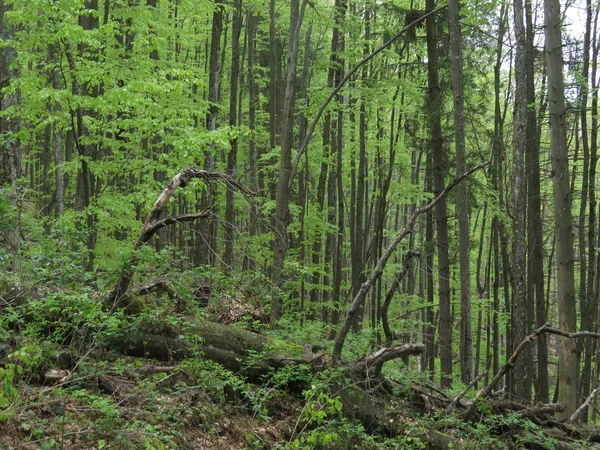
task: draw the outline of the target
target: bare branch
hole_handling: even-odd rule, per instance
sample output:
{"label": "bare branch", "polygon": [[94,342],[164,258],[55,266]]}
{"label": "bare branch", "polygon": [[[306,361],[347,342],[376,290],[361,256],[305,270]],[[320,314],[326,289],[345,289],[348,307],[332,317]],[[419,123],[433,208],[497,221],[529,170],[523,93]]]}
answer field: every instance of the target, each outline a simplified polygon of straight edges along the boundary
{"label": "bare branch", "polygon": [[378,48],[358,62],[353,68],[349,70],[323,103],[321,105],[315,117],[311,123],[303,140],[299,148],[292,168],[288,187],[291,189],[294,176],[297,170],[301,158],[306,149],[311,138],[315,130],[317,124],[328,105],[344,86],[346,83],[358,70],[362,66],[391,45],[399,38],[408,31],[419,24],[429,16],[437,13],[446,8],[447,6],[440,7],[428,12],[419,17],[403,28],[396,34]]}
{"label": "bare branch", "polygon": [[358,361],[354,364],[355,368],[366,369],[384,364],[384,363],[404,356],[411,355],[420,354],[424,351],[425,347],[423,344],[405,344],[388,348],[385,347],[370,355]]}
{"label": "bare branch", "polygon": [[600,338],[600,333],[595,333],[586,331],[574,333],[569,333],[545,324],[524,339],[518,346],[505,364],[494,377],[492,381],[482,390],[477,394],[473,401],[473,403],[464,414],[464,419],[467,420],[471,417],[475,410],[477,405],[477,401],[481,398],[486,398],[509,369],[513,367],[515,362],[523,349],[533,341],[541,334],[548,333],[557,335],[573,339],[584,337],[589,337]]}
{"label": "bare branch", "polygon": [[590,395],[586,398],[585,402],[571,415],[567,422],[568,423],[575,423],[579,417],[591,403],[593,399],[596,394],[600,389],[600,387],[598,387],[592,391]]}
{"label": "bare branch", "polygon": [[472,387],[482,378],[487,375],[488,371],[486,370],[478,375],[457,395],[447,407],[446,410],[447,412],[453,409],[461,400]]}

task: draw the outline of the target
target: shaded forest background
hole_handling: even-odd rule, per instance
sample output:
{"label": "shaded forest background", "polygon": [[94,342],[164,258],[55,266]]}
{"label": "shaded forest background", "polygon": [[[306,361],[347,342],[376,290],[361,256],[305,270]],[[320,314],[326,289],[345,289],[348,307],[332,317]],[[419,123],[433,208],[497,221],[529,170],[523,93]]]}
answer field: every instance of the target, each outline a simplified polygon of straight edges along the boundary
{"label": "shaded forest background", "polygon": [[[600,269],[596,191],[598,151],[598,6],[590,0],[562,6],[557,0],[500,2],[484,0],[467,2],[338,0],[235,0],[231,1],[149,0],[0,0],[0,210],[3,335],[7,341],[36,314],[66,314],[61,323],[99,320],[104,334],[123,306],[150,284],[174,287],[180,307],[211,310],[224,320],[232,314],[245,328],[331,349],[335,362],[352,360],[393,343],[423,343],[422,355],[403,362],[444,388],[488,385],[524,339],[548,323],[566,333],[583,332],[578,339],[543,333],[518,358],[499,385],[508,399],[524,403],[564,403],[560,416],[568,419],[587,398],[592,406],[578,417],[580,422],[597,421],[594,392],[600,379],[600,360],[597,342]],[[162,209],[153,209],[161,192],[187,167],[224,177],[184,179]],[[144,321],[167,321],[173,306],[147,305]],[[139,234],[144,222],[160,226],[146,241]],[[450,192],[443,191],[453,180],[483,164]],[[27,293],[25,305],[9,292]],[[420,210],[442,193],[433,209]],[[66,336],[51,328],[58,342]],[[49,331],[43,323],[36,332]]]}

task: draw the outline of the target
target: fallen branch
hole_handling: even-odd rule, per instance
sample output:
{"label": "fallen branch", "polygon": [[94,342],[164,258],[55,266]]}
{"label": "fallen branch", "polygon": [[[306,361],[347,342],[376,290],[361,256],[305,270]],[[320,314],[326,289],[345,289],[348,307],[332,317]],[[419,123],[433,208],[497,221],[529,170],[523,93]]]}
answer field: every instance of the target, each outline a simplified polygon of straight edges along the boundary
{"label": "fallen branch", "polygon": [[460,393],[456,395],[456,396],[446,408],[446,412],[453,410],[456,406],[471,388],[482,378],[487,375],[488,371],[486,370],[475,377]]}
{"label": "fallen branch", "polygon": [[422,344],[405,344],[389,348],[384,347],[370,355],[363,358],[354,363],[355,370],[364,371],[370,370],[372,367],[381,365],[387,362],[404,356],[420,354],[425,350],[425,346]]}
{"label": "fallen branch", "polygon": [[586,399],[584,403],[574,412],[568,420],[567,423],[575,423],[579,417],[591,403],[592,402],[594,397],[600,388],[599,386],[598,388],[594,389],[591,393]]}
{"label": "fallen branch", "polygon": [[463,415],[463,419],[467,420],[471,417],[475,410],[477,405],[477,401],[482,398],[486,398],[492,391],[497,384],[511,367],[513,366],[521,351],[541,334],[546,333],[554,334],[573,339],[583,337],[589,337],[600,338],[600,333],[589,332],[587,331],[572,333],[563,331],[559,329],[552,327],[548,324],[546,324],[536,330],[522,341],[505,364],[494,377],[492,381],[483,389],[475,397],[472,404]]}
{"label": "fallen branch", "polygon": [[445,198],[451,190],[467,177],[489,164],[489,161],[474,167],[454,180],[428,204],[416,209],[412,214],[404,227],[396,236],[386,250],[382,254],[370,276],[361,286],[358,293],[356,294],[347,313],[343,324],[335,340],[333,352],[333,360],[335,365],[340,360],[345,339],[353,321],[355,314],[364,301],[368,292],[377,279],[381,276],[388,260],[395,250],[398,245],[407,235],[411,233],[417,219],[420,215],[425,213],[437,205],[441,199]]}

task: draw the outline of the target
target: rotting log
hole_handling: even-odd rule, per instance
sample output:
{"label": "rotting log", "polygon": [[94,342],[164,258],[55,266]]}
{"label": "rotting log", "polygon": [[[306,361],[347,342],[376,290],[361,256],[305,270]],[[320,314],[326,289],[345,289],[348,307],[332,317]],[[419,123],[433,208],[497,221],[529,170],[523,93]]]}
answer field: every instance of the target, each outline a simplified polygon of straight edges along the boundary
{"label": "rotting log", "polygon": [[[285,366],[316,362],[320,356],[307,356],[303,346],[275,339],[246,330],[191,317],[181,329],[168,329],[160,334],[153,330],[140,330],[136,333],[130,333],[116,343],[122,352],[132,356],[148,357],[163,361],[176,361],[193,356],[198,355],[215,362],[235,373],[239,373],[252,382],[261,382],[263,376],[271,370]],[[183,337],[183,335],[195,337],[191,340]]]}

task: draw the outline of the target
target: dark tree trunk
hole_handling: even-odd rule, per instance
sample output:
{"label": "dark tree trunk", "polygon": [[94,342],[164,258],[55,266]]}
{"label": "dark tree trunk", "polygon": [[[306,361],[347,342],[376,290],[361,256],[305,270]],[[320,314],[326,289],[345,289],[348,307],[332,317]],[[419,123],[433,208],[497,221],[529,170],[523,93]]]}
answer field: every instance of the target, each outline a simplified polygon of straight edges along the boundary
{"label": "dark tree trunk", "polygon": [[[513,255],[512,263],[513,267],[513,298],[512,307],[513,343],[519,343],[530,333],[531,323],[528,312],[526,289],[526,239],[525,218],[527,194],[526,189],[525,158],[527,143],[527,63],[526,32],[524,22],[523,0],[514,0],[514,21],[516,44],[515,69],[515,101],[513,127],[512,193],[513,209],[512,243]],[[512,398],[525,402],[530,402],[532,384],[531,369],[533,360],[531,349],[526,348],[513,369],[512,374],[513,386],[509,393]]]}
{"label": "dark tree trunk", "polygon": [[[237,114],[238,102],[238,86],[240,66],[240,39],[242,23],[242,4],[241,0],[234,0],[234,5],[232,25],[232,60],[230,80],[230,95],[229,124],[233,130],[238,124]],[[232,272],[234,268],[234,240],[235,218],[235,204],[234,191],[227,188],[226,193],[225,222],[225,248],[223,258],[223,266],[226,271]],[[230,139],[230,149],[227,159],[227,173],[234,176],[236,171],[238,143],[237,137]]]}
{"label": "dark tree trunk", "polygon": [[[461,381],[467,385],[473,377],[473,349],[471,319],[471,279],[470,266],[471,262],[470,247],[470,236],[468,202],[468,185],[466,182],[457,187],[456,198],[456,211],[459,235],[460,285],[461,299],[460,353]],[[461,38],[460,7],[459,0],[449,0],[448,12],[451,55],[452,86],[454,95],[454,117],[456,168],[457,176],[465,172],[466,168],[465,128],[464,113],[462,63]]]}
{"label": "dark tree trunk", "polygon": [[[10,67],[15,55],[14,48],[7,46],[0,46],[0,185],[0,196],[8,199],[13,216],[9,227],[3,227],[0,238],[8,252],[12,257],[12,269],[16,272],[19,268],[19,259],[18,255],[21,244],[21,237],[20,228],[17,219],[18,196],[16,183],[20,175],[20,150],[17,135],[19,128],[18,121],[4,115],[5,111],[18,103],[17,94],[6,92],[12,80],[18,75]],[[8,40],[12,38],[12,31],[5,23],[5,13],[11,9],[4,1],[0,0],[0,40]]]}
{"label": "dark tree trunk", "polygon": [[[289,187],[292,169],[292,154],[294,121],[295,87],[300,32],[307,0],[302,0],[301,7],[298,0],[292,0],[290,11],[290,39],[288,57],[288,68],[285,86],[285,93],[283,105],[282,130],[281,149],[277,187],[275,213],[273,226],[274,230],[273,251],[272,278],[275,283],[280,283],[289,242],[287,231],[289,216],[289,205],[291,194]],[[283,298],[274,295],[271,305],[271,314],[274,322],[283,316]]]}
{"label": "dark tree trunk", "polygon": [[[436,208],[437,244],[438,255],[439,289],[439,321],[441,376],[441,387],[450,387],[452,380],[452,324],[450,300],[450,277],[448,232],[446,199],[441,199]],[[444,159],[443,138],[441,126],[441,114],[442,100],[438,77],[438,57],[435,16],[428,16],[426,20],[427,38],[427,55],[429,98],[428,108],[431,131],[431,149],[432,153],[434,191],[437,196],[445,188],[444,173]],[[426,5],[427,11],[435,10],[435,0],[427,0]]]}

